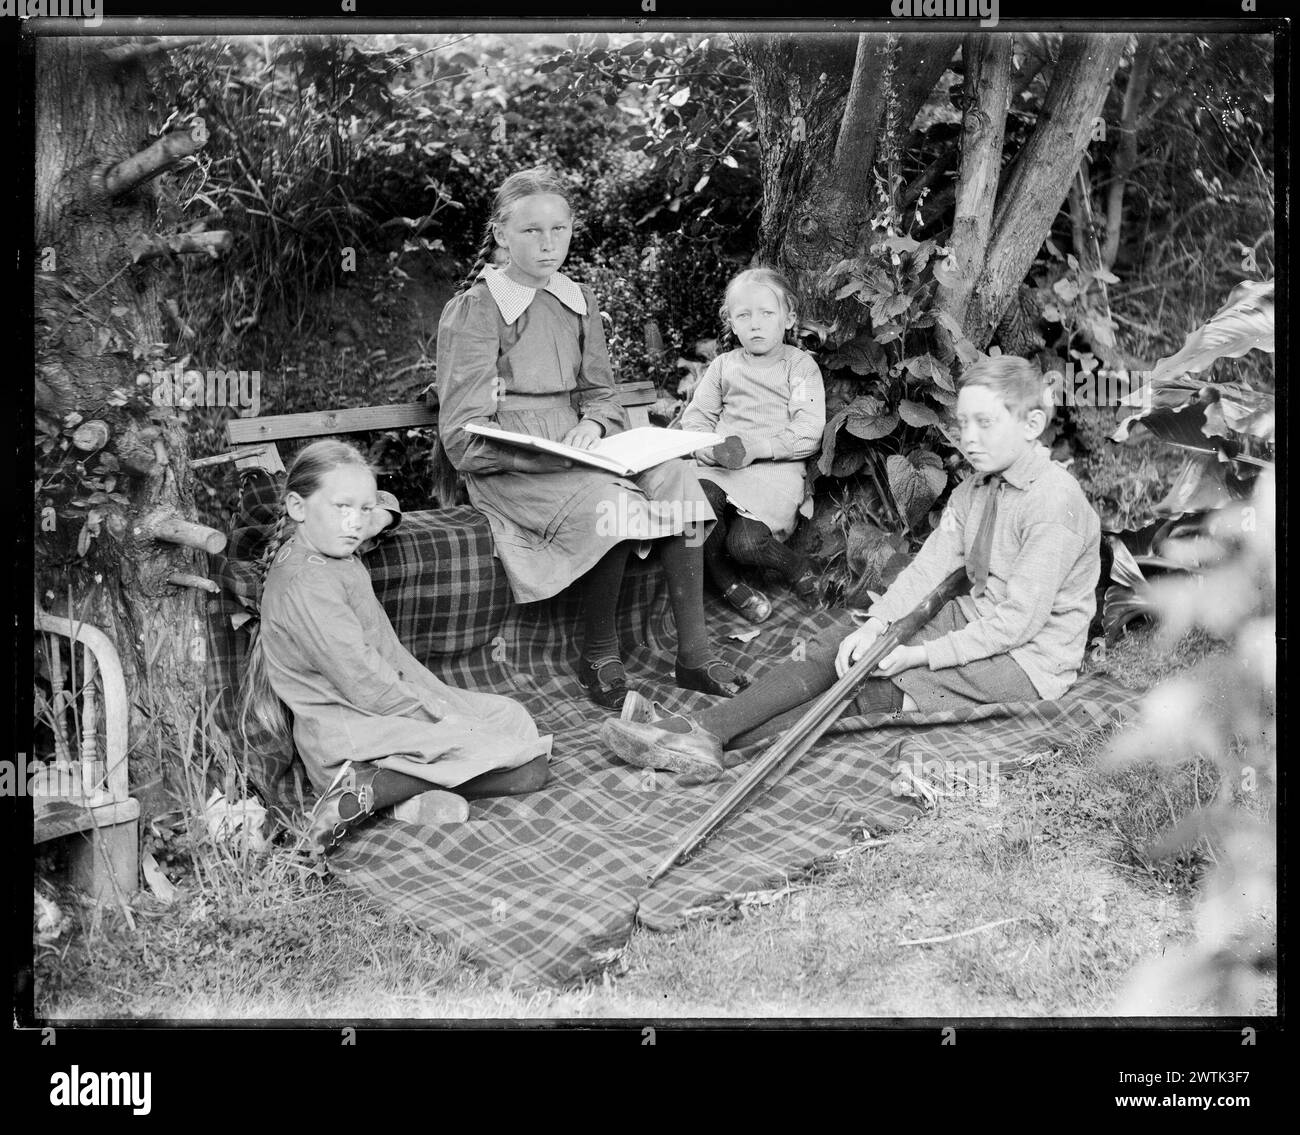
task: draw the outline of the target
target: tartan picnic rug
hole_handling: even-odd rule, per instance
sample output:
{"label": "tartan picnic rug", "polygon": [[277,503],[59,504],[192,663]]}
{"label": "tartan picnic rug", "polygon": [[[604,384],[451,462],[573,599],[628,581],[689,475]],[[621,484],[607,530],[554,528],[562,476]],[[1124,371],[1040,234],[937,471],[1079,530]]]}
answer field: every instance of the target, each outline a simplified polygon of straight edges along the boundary
{"label": "tartan picnic rug", "polygon": [[[616,959],[636,923],[659,931],[733,906],[740,896],[782,885],[859,840],[896,830],[921,812],[915,785],[980,769],[1003,775],[1032,757],[1131,714],[1140,695],[1099,676],[1084,676],[1064,699],[938,713],[842,718],[797,767],[712,837],[700,852],[648,889],[644,878],[677,838],[745,772],[745,763],[708,785],[680,786],[674,774],[626,767],[604,752],[596,737],[606,713],[590,703],[571,672],[577,651],[578,603],[567,595],[524,607],[513,603],[482,515],[465,507],[405,515],[398,531],[366,556],[376,591],[402,640],[439,678],[455,685],[513,696],[529,709],[542,732],[554,734],[551,783],[533,795],[475,801],[467,824],[433,828],[382,817],[357,832],[329,859],[331,871],[381,905],[438,933],[470,960],[523,984],[564,985],[592,976]],[[660,572],[652,560],[629,566],[618,616],[630,683],[674,712],[704,708],[711,696],[677,689],[673,683],[674,626]],[[790,594],[774,592],[777,610],[748,644],[727,637],[754,628],[719,600],[706,600],[711,636],[721,655],[756,674],[782,660],[832,619],[800,607]],[[228,590],[209,604],[209,688],[226,699],[217,720],[229,720],[229,696],[247,648],[230,624],[246,566],[230,560],[214,573]],[[250,777],[273,802],[285,802],[291,755],[265,748],[247,756]],[[762,749],[756,745],[740,751],[748,761]]]}

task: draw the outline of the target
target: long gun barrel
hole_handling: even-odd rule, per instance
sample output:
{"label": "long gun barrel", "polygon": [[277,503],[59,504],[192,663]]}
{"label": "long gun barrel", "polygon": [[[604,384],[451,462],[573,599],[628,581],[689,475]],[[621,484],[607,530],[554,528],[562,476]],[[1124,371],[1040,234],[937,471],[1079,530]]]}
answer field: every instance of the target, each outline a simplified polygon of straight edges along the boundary
{"label": "long gun barrel", "polygon": [[834,722],[852,699],[858,686],[888,654],[914,636],[951,599],[963,593],[970,583],[964,566],[955,570],[910,612],[889,626],[879,637],[868,652],[811,705],[807,712],[778,739],[704,816],[691,827],[647,878],[651,887],[672,868],[696,850],[732,815],[740,811],[797,763]]}

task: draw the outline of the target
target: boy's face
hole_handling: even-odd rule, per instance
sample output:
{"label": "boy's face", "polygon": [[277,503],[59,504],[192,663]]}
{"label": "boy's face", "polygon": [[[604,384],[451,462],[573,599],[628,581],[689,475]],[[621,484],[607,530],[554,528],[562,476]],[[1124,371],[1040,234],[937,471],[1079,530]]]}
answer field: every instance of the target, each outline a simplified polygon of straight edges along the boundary
{"label": "boy's face", "polygon": [[544,288],[566,258],[572,233],[572,217],[569,207],[563,198],[555,194],[532,194],[517,201],[511,208],[505,222],[494,224],[493,231],[497,243],[509,253],[510,262],[504,273],[518,283],[535,288]]}
{"label": "boy's face", "polygon": [[728,312],[732,329],[746,351],[753,355],[765,355],[782,344],[785,331],[794,325],[794,316],[785,310],[780,298],[773,289],[764,285],[750,285],[735,289],[730,298]]}
{"label": "boy's face", "polygon": [[353,554],[365,535],[376,503],[376,484],[373,474],[366,468],[356,465],[342,465],[330,470],[323,476],[317,489],[306,497],[290,492],[285,501],[287,514],[298,524],[298,535],[315,551],[334,558],[347,558]]}
{"label": "boy's face", "polygon": [[1003,472],[1035,444],[1045,425],[1045,410],[1033,410],[1023,417],[1013,415],[995,391],[983,385],[972,385],[961,388],[958,396],[957,413],[963,453],[977,473]]}

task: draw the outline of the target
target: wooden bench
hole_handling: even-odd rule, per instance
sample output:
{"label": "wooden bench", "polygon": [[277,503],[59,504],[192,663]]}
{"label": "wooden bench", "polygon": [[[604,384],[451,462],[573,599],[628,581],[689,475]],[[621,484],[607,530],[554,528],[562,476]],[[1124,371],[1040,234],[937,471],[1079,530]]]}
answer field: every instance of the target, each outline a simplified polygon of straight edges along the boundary
{"label": "wooden bench", "polygon": [[[232,448],[230,453],[196,460],[191,465],[203,466],[233,459],[237,469],[260,468],[272,473],[283,472],[285,468],[276,443],[284,440],[383,430],[437,426],[437,407],[424,403],[401,403],[388,405],[249,418],[234,417],[227,422],[227,437]],[[616,396],[627,413],[631,427],[649,426],[649,409],[658,397],[652,381],[620,383],[615,386]]]}
{"label": "wooden bench", "polygon": [[[73,836],[70,863],[73,884],[99,901],[128,896],[138,889],[138,801],[130,797],[128,786],[128,701],[120,660],[112,643],[102,630],[36,609],[34,629],[41,640],[51,688],[51,701],[44,718],[53,735],[55,763],[34,776],[34,843]],[[66,731],[69,711],[76,729],[70,738]]]}

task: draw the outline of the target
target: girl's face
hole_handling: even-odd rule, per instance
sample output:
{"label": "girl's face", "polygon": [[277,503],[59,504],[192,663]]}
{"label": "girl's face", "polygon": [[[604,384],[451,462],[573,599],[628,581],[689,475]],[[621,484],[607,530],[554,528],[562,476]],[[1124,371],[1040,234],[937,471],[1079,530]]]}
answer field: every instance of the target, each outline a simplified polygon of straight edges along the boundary
{"label": "girl's face", "polygon": [[794,325],[794,315],[787,310],[781,299],[773,289],[765,285],[747,285],[735,289],[730,297],[728,311],[731,328],[746,351],[752,355],[763,356],[782,344],[785,332]]}
{"label": "girl's face", "polygon": [[333,558],[346,558],[352,555],[360,542],[376,503],[376,481],[369,469],[358,465],[340,465],[328,471],[322,478],[316,490],[306,497],[291,491],[286,498],[286,511],[298,525],[297,534],[311,549]]}
{"label": "girl's face", "polygon": [[509,253],[510,262],[504,273],[516,282],[535,288],[543,288],[566,259],[572,232],[572,216],[568,205],[563,198],[555,194],[533,194],[516,201],[510,210],[505,221],[493,224],[493,233],[498,244]]}
{"label": "girl's face", "polygon": [[1044,412],[1035,409],[1022,417],[1013,414],[996,391],[984,385],[968,385],[960,390],[956,409],[962,451],[975,471],[982,474],[1004,471],[1033,446],[1044,427]]}

